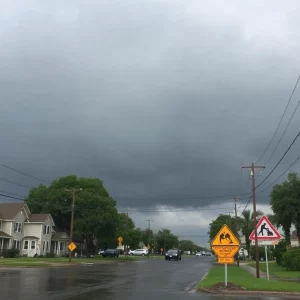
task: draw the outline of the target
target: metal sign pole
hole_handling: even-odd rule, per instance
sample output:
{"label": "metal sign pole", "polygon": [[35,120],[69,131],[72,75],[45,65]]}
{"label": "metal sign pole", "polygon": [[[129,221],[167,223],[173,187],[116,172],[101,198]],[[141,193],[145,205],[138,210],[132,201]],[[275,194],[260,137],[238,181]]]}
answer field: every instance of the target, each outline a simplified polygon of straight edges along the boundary
{"label": "metal sign pole", "polygon": [[227,264],[225,264],[225,286],[227,287],[228,276],[227,269]]}
{"label": "metal sign pole", "polygon": [[268,256],[267,251],[268,253],[267,245],[265,245],[265,250],[266,264],[267,276],[268,282],[269,280],[269,273],[268,260]]}

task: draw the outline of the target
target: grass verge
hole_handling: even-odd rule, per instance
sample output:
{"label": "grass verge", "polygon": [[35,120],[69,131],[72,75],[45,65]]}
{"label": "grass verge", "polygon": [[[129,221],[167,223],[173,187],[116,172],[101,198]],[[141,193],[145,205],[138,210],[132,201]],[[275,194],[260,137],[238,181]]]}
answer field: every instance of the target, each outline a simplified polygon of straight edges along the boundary
{"label": "grass verge", "polygon": [[[289,271],[282,267],[276,264],[276,262],[269,262],[269,274],[275,277],[285,279],[300,279],[300,272],[294,271]],[[260,269],[262,272],[266,272],[266,263],[264,262],[260,262]],[[249,263],[248,265],[254,268],[256,268],[256,264],[254,263]]]}
{"label": "grass verge", "polygon": [[[1,258],[0,261],[0,266],[24,267],[49,266],[61,264],[69,264],[69,259],[67,258],[62,257],[54,258],[36,258],[20,257],[18,258]],[[108,261],[110,262],[131,261],[137,260],[139,258],[133,257],[128,257],[110,258],[96,257],[94,258],[72,258],[72,264],[93,263],[104,263]]]}
{"label": "grass verge", "polygon": [[[258,279],[254,277],[245,270],[241,268],[234,266],[228,266],[228,282],[233,283],[239,286],[251,291],[267,291],[296,292],[300,292],[300,287],[299,283],[294,282],[290,282],[276,281],[274,280],[268,281],[262,278]],[[198,284],[198,288],[204,288],[208,289],[216,284],[224,281],[224,266],[218,266],[210,269],[208,273],[206,278]]]}

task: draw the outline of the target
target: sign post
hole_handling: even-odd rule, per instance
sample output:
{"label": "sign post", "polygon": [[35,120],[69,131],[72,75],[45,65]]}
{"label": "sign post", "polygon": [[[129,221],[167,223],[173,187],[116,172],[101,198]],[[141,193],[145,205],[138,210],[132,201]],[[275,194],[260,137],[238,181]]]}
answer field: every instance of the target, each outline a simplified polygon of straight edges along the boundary
{"label": "sign post", "polygon": [[267,254],[268,250],[267,245],[265,245],[265,250],[266,264],[267,278],[269,282],[269,274],[268,259],[268,252]]}
{"label": "sign post", "polygon": [[222,227],[211,243],[211,247],[214,252],[218,257],[218,263],[226,265],[225,266],[225,286],[229,285],[228,284],[228,275],[227,264],[233,264],[234,262],[234,255],[239,251],[240,243],[238,239],[237,238],[226,224],[222,226]]}
{"label": "sign post", "polygon": [[[267,245],[274,245],[281,239],[281,235],[280,234],[275,228],[266,216],[262,216],[262,217],[259,221],[256,226],[257,235],[257,239],[259,244],[265,245],[266,268],[267,274],[267,278],[269,281],[269,276],[268,255],[268,250]],[[255,239],[255,230],[253,230],[249,237],[249,240],[254,241]]]}

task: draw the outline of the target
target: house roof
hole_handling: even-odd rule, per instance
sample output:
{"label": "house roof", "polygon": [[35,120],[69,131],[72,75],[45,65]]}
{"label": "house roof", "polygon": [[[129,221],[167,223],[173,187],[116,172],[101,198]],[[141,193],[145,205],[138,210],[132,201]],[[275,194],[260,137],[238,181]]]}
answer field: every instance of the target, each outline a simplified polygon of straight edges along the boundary
{"label": "house roof", "polygon": [[49,214],[31,214],[29,218],[29,222],[36,222],[43,223],[49,216]]}
{"label": "house roof", "polygon": [[0,203],[0,218],[5,219],[11,220],[12,219],[20,212],[22,208],[26,207],[28,206],[24,203]]}
{"label": "house roof", "polygon": [[56,232],[52,235],[51,239],[54,240],[69,240],[69,237],[66,232]]}
{"label": "house roof", "polygon": [[0,238],[11,238],[11,236],[7,234],[2,231],[0,231]]}

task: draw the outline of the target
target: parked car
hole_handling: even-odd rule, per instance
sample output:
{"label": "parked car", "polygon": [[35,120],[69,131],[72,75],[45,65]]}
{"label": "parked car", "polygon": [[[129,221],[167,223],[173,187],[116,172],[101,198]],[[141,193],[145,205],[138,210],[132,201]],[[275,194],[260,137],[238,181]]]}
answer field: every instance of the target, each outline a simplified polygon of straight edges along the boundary
{"label": "parked car", "polygon": [[102,255],[105,251],[106,250],[101,249],[98,251],[98,255]]}
{"label": "parked car", "polygon": [[105,257],[114,257],[118,258],[119,256],[119,251],[116,249],[108,249],[103,252],[105,253],[102,253],[102,256]]}
{"label": "parked car", "polygon": [[137,256],[144,256],[148,255],[148,249],[135,249],[137,250],[133,250],[130,254],[130,255]]}
{"label": "parked car", "polygon": [[177,260],[181,260],[181,252],[177,249],[171,249],[167,251],[165,255],[165,260],[169,260],[173,259]]}
{"label": "parked car", "polygon": [[196,252],[196,256],[202,256],[202,253],[200,252]]}

